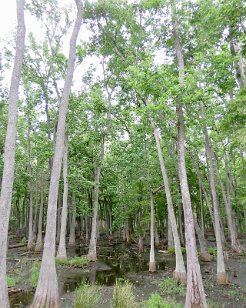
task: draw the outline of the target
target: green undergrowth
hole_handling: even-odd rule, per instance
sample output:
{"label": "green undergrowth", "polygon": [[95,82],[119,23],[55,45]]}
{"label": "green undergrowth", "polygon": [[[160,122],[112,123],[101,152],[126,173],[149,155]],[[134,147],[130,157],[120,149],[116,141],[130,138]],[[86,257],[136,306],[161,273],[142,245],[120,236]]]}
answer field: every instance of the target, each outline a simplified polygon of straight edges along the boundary
{"label": "green undergrowth", "polygon": [[185,285],[178,282],[174,279],[170,277],[166,278],[160,282],[159,286],[162,292],[166,294],[167,295],[173,295],[177,294],[181,295],[185,295],[186,291]]}
{"label": "green undergrowth", "polygon": [[15,277],[11,275],[12,276],[8,276],[7,279],[7,283],[8,287],[14,287],[17,283],[16,277]]}
{"label": "green undergrowth", "polygon": [[[175,247],[174,246],[170,246],[170,248],[169,246],[167,250],[169,254],[175,255]],[[185,247],[181,247],[182,254],[186,254],[186,248]]]}
{"label": "green undergrowth", "polygon": [[125,280],[121,279],[117,279],[115,285],[114,284],[113,299],[113,308],[129,308],[136,307],[137,305],[135,301],[135,297],[133,293],[133,285],[129,282]]}
{"label": "green undergrowth", "polygon": [[7,276],[7,283],[8,287],[14,287],[21,279],[21,272],[20,268],[16,268],[11,275]]}
{"label": "green undergrowth", "polygon": [[77,308],[93,308],[97,304],[100,299],[99,291],[99,287],[96,285],[90,285],[86,283],[82,283],[79,288],[76,289],[75,294],[75,298],[74,307]]}
{"label": "green undergrowth", "polygon": [[216,256],[217,252],[217,249],[213,247],[209,247],[208,249],[208,253],[214,256]]}
{"label": "green undergrowth", "polygon": [[37,287],[38,279],[39,279],[39,275],[40,271],[41,263],[40,261],[37,261],[33,262],[30,272],[31,272],[30,282],[32,287],[35,288]]}
{"label": "green undergrowth", "polygon": [[164,299],[157,293],[152,293],[145,306],[147,308],[183,308],[184,305],[173,300],[169,299]]}
{"label": "green undergrowth", "polygon": [[80,257],[76,256],[76,257],[66,259],[62,259],[57,257],[56,260],[56,265],[61,266],[66,266],[70,267],[83,268],[87,266],[88,266],[89,262],[88,258],[86,256],[82,256]]}

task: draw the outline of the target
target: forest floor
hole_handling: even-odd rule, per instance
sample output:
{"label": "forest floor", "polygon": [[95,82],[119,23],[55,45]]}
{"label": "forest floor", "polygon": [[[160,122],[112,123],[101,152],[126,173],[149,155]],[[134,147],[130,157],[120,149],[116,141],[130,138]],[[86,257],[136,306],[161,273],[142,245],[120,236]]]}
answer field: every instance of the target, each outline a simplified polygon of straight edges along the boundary
{"label": "forest floor", "polygon": [[[148,272],[148,262],[149,254],[147,250],[139,256],[136,243],[128,246],[116,240],[106,241],[105,239],[99,242],[98,251],[98,261],[90,264],[85,268],[57,267],[60,295],[61,293],[61,306],[65,308],[72,307],[75,296],[75,289],[84,281],[91,283],[96,283],[99,287],[99,301],[96,307],[105,308],[111,307],[113,296],[113,287],[117,278],[121,278],[126,279],[133,284],[133,289],[136,301],[140,303],[138,307],[143,307],[145,303],[153,293],[157,293],[166,299],[174,300],[180,303],[184,303],[186,293],[180,294],[176,291],[167,294],[160,288],[160,284],[166,277],[171,277],[175,264],[175,257],[167,252],[163,249],[156,249],[157,272],[153,274]],[[208,262],[201,262],[202,273],[204,280],[205,291],[211,307],[231,307],[233,308],[246,307],[246,255],[240,255],[229,252],[229,258],[226,264],[227,271],[229,278],[229,284],[225,286],[217,285],[215,280],[216,270],[216,261]],[[11,307],[27,307],[31,302],[33,297],[34,291],[33,285],[37,279],[38,270],[35,266],[41,259],[42,254],[32,253],[28,253],[26,246],[9,249],[7,267],[9,280],[9,284],[14,286],[10,290],[10,292],[19,291],[10,295],[10,303]],[[68,256],[82,255],[86,254],[86,245],[80,245],[81,246],[68,249]]]}

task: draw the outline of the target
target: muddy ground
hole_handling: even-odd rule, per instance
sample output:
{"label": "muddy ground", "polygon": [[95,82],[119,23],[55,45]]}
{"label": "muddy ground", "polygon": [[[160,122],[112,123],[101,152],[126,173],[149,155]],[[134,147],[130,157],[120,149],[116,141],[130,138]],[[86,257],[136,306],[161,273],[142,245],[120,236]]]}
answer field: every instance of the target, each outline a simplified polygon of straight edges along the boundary
{"label": "muddy ground", "polygon": [[[74,293],[75,289],[84,281],[100,285],[100,300],[97,307],[107,308],[111,306],[113,294],[113,286],[117,278],[123,278],[133,282],[135,297],[138,302],[142,302],[147,300],[151,294],[157,292],[165,298],[168,296],[159,289],[159,283],[166,277],[171,277],[175,266],[175,260],[174,256],[167,253],[164,248],[156,250],[157,273],[152,274],[148,272],[148,261],[149,255],[147,246],[145,252],[140,255],[138,254],[136,243],[129,246],[115,240],[104,240],[99,242],[98,251],[98,261],[94,263],[90,263],[85,269],[61,267],[57,269],[62,307],[73,307]],[[237,308],[242,307],[246,307],[246,255],[237,255],[229,252],[229,258],[226,264],[229,280],[229,284],[225,286],[220,286],[215,283],[216,265],[216,260],[208,263],[201,262],[202,275],[203,275],[206,294],[209,301],[214,307]],[[11,290],[19,290],[19,292],[10,295],[10,301],[11,307],[28,307],[32,300],[34,292],[30,282],[32,264],[37,260],[41,260],[41,254],[28,253],[25,246],[17,248],[10,249],[8,253],[8,260],[7,264],[8,276],[12,277],[16,277],[16,284]],[[85,255],[87,251],[87,246],[82,244],[78,247],[68,249],[68,256]],[[174,295],[170,297],[184,304],[184,296]]]}

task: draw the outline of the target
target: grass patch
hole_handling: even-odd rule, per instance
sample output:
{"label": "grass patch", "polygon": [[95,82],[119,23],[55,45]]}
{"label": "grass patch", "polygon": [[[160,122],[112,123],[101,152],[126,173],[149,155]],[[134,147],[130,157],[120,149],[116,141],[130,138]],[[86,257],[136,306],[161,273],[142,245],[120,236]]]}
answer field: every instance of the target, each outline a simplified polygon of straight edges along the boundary
{"label": "grass patch", "polygon": [[209,247],[208,249],[208,253],[214,256],[218,255],[217,254],[217,249],[213,247]]}
{"label": "grass patch", "polygon": [[181,304],[173,300],[165,300],[157,293],[153,293],[149,299],[146,304],[146,308],[183,308],[183,304]]}
{"label": "grass patch", "polygon": [[168,277],[161,281],[161,282],[159,285],[159,286],[162,291],[163,292],[168,295],[175,295],[173,294],[185,295],[186,291],[186,289],[184,285],[178,282],[172,278]]}
{"label": "grass patch", "polygon": [[98,302],[100,297],[99,294],[98,290],[98,286],[94,285],[90,285],[86,283],[82,283],[80,287],[76,289],[75,294],[75,298],[74,307],[77,308],[93,308]]}
{"label": "grass patch", "polygon": [[10,287],[14,287],[17,283],[17,282],[16,278],[12,276],[8,276],[7,279],[7,286]]}
{"label": "grass patch", "polygon": [[36,262],[33,262],[31,270],[30,269],[31,275],[30,279],[31,285],[34,289],[35,287],[36,289],[37,285],[39,277],[40,270],[41,264],[39,261],[34,261]]}
{"label": "grass patch", "polygon": [[66,259],[56,258],[56,265],[61,266],[67,266],[71,267],[82,268],[86,267],[89,263],[89,262],[88,258],[84,256],[80,257],[76,256],[76,257]]}
{"label": "grass patch", "polygon": [[136,307],[135,296],[134,298],[133,289],[133,285],[129,282],[121,279],[117,279],[115,285],[114,284],[113,301],[113,308],[129,308]]}
{"label": "grass patch", "polygon": [[[170,248],[169,246],[167,250],[169,254],[175,255],[175,247],[173,246],[170,246]],[[181,247],[181,250],[182,254],[186,254],[186,248],[185,247]]]}

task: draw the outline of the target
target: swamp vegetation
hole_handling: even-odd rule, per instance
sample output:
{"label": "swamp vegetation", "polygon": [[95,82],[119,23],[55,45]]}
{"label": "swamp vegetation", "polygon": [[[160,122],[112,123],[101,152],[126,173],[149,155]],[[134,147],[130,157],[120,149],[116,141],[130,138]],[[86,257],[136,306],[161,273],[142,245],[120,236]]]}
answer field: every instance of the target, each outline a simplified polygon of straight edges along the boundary
{"label": "swamp vegetation", "polygon": [[[181,0],[100,0],[94,1],[16,0],[17,24],[15,32],[0,40],[0,174],[1,185],[0,208],[0,308],[19,307],[46,308],[71,307],[81,308],[100,307],[128,308],[135,307],[246,307],[246,73],[246,4],[239,0]],[[8,85],[8,76],[11,71],[12,77]]]}

